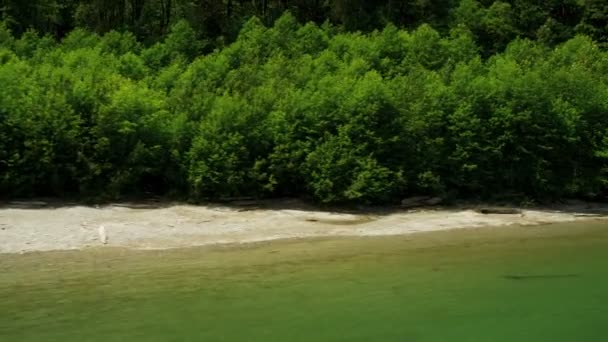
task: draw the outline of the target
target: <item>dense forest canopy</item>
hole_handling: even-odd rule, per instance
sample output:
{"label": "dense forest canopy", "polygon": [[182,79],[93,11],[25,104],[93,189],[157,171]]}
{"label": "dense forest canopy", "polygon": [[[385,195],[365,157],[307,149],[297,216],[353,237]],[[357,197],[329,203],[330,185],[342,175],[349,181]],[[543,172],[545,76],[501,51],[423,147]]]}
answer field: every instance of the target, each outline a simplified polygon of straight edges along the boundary
{"label": "dense forest canopy", "polygon": [[508,192],[541,199],[600,194],[608,181],[608,54],[604,49],[608,34],[608,4],[600,0],[510,1],[444,0],[378,1],[260,0],[254,1],[110,0],[1,0],[0,35],[0,196],[118,196],[153,193],[200,199],[239,196],[309,196],[322,203],[387,203],[412,194],[435,194],[457,196],[490,196]]}
{"label": "dense forest canopy", "polygon": [[104,34],[112,30],[132,32],[139,40],[151,43],[162,40],[169,32],[171,25],[183,19],[195,30],[197,37],[213,47],[220,46],[235,39],[243,24],[255,15],[265,26],[270,26],[287,10],[301,23],[313,22],[321,24],[327,21],[348,31],[360,30],[370,32],[391,23],[401,28],[414,29],[422,24],[428,24],[443,34],[460,24],[466,25],[475,35],[479,44],[490,53],[504,48],[515,37],[535,39],[550,44],[560,43],[579,34],[585,34],[600,43],[605,43],[608,38],[608,3],[602,0],[399,0],[235,0],[70,0],[0,0],[0,20],[4,20],[18,37],[30,28],[61,39],[78,26],[99,34]]}

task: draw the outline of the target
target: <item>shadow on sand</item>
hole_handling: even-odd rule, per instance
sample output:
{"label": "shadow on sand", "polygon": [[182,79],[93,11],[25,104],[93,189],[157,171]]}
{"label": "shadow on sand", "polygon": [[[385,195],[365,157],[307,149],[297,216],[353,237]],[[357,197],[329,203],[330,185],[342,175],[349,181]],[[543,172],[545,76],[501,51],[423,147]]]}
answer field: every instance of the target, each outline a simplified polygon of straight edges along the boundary
{"label": "shadow on sand", "polygon": [[380,216],[411,211],[430,210],[455,211],[472,210],[482,214],[492,214],[521,215],[522,210],[536,210],[540,211],[571,214],[578,217],[603,217],[608,216],[608,203],[598,203],[573,200],[560,203],[533,206],[524,208],[514,205],[477,202],[453,201],[443,205],[423,206],[412,208],[405,208],[399,205],[385,205],[381,206],[363,205],[349,205],[337,206],[319,205],[308,199],[292,198],[259,199],[243,197],[239,198],[228,198],[211,201],[191,202],[175,200],[157,197],[147,197],[116,201],[68,200],[53,198],[42,198],[18,200],[0,200],[0,209],[53,209],[69,207],[82,206],[93,208],[117,207],[146,210],[167,208],[180,205],[189,205],[202,206],[214,209],[231,209],[237,211],[264,210],[294,210],[312,212],[340,213],[358,215],[373,215]]}

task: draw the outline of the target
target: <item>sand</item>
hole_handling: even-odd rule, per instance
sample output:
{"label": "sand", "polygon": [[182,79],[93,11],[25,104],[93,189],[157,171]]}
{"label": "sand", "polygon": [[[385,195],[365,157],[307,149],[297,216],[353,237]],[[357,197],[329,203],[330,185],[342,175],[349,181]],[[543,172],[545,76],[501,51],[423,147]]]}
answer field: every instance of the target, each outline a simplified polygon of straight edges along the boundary
{"label": "sand", "polygon": [[[33,202],[0,206],[0,253],[21,253],[37,251],[82,249],[92,247],[122,247],[138,249],[159,249],[220,244],[248,243],[281,239],[350,236],[380,236],[399,235],[450,229],[531,225],[577,221],[591,219],[578,208],[563,208],[559,210],[522,210],[521,214],[482,214],[473,209],[453,208],[414,210],[401,210],[352,213],[329,212],[305,208],[285,208],[257,209],[222,206],[199,206],[180,204],[167,204],[152,206],[123,203],[100,206],[65,205],[49,207]],[[606,219],[602,216],[592,219]]]}

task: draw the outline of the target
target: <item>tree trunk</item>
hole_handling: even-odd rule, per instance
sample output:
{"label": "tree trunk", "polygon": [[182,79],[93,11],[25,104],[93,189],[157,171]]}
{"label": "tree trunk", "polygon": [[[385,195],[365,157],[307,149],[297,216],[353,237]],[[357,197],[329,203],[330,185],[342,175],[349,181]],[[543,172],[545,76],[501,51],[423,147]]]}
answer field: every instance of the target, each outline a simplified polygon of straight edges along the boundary
{"label": "tree trunk", "polygon": [[168,27],[170,23],[172,7],[172,0],[162,0],[161,3],[161,26],[160,30],[164,35],[167,31]]}

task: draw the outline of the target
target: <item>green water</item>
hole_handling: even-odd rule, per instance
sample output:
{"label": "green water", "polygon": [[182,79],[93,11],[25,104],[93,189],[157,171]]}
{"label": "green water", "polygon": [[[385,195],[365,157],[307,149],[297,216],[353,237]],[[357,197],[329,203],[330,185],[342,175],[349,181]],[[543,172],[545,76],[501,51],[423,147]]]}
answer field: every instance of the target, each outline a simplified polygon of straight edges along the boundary
{"label": "green water", "polygon": [[36,253],[23,255],[0,255],[0,341],[399,341],[403,342],[438,341],[606,341],[608,336],[608,224],[587,223],[574,225],[552,225],[530,228],[509,228],[455,231],[386,238],[350,239],[330,239],[268,243],[242,247],[220,247],[165,251],[129,251],[114,249],[100,249],[77,252]]}

